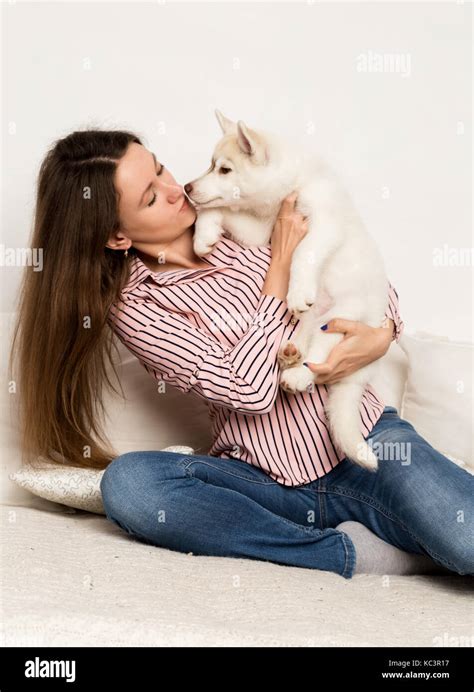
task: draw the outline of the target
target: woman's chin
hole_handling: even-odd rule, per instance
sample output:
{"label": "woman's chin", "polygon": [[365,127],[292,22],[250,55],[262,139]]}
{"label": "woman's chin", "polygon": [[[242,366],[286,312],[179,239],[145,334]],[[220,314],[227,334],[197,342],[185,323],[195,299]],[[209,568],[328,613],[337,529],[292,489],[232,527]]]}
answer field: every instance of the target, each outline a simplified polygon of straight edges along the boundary
{"label": "woman's chin", "polygon": [[179,213],[179,217],[182,223],[187,227],[191,226],[196,221],[197,217],[197,213],[195,209],[191,207],[188,208]]}

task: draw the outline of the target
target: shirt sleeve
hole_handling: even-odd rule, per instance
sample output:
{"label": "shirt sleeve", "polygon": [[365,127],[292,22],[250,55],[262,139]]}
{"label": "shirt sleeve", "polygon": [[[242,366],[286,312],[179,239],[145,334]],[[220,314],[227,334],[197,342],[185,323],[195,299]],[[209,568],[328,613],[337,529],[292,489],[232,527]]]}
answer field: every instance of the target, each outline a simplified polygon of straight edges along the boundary
{"label": "shirt sleeve", "polygon": [[[295,328],[286,302],[274,296],[262,294],[247,331],[235,346],[224,347],[217,338],[198,328],[182,315],[171,313],[156,315],[156,319],[148,318],[148,311],[140,311],[137,303],[136,321],[127,319],[126,329],[116,328],[117,335],[127,348],[135,355],[150,374],[184,392],[191,391],[210,402],[246,414],[261,415],[270,411],[278,394],[280,369],[278,363],[277,354],[282,341],[289,338]],[[134,309],[129,305],[130,312]]]}
{"label": "shirt sleeve", "polygon": [[399,300],[397,292],[389,281],[388,302],[387,309],[385,313],[385,317],[393,320],[394,326],[392,341],[394,340],[398,343],[404,328],[404,323],[401,318],[399,310]]}

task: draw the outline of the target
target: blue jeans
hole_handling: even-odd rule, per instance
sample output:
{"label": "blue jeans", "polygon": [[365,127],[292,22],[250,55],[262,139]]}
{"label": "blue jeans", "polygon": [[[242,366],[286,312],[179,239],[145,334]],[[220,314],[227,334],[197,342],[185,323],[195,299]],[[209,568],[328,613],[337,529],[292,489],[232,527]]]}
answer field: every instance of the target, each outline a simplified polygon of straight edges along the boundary
{"label": "blue jeans", "polygon": [[379,459],[377,472],[368,471],[346,458],[322,478],[297,487],[280,485],[261,470],[241,460],[161,451],[129,452],[114,459],[105,470],[100,485],[106,517],[139,541],[182,552],[205,555],[259,559],[287,565],[331,571],[350,579],[353,575],[356,559],[355,547],[349,535],[334,528],[343,521],[352,520],[362,523],[383,540],[405,551],[430,556],[434,562],[458,574],[474,574],[474,477],[441,454],[419,435],[411,424],[399,417],[396,408],[387,405],[367,438]]}

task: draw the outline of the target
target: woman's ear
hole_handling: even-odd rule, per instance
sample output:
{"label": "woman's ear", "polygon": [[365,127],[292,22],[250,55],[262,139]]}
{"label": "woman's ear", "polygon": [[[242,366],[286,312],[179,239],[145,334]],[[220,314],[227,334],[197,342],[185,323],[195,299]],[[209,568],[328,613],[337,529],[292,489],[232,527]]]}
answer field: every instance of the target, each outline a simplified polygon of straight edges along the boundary
{"label": "woman's ear", "polygon": [[132,244],[131,240],[125,236],[121,230],[119,230],[112,233],[106,243],[106,247],[113,250],[125,250],[130,248]]}

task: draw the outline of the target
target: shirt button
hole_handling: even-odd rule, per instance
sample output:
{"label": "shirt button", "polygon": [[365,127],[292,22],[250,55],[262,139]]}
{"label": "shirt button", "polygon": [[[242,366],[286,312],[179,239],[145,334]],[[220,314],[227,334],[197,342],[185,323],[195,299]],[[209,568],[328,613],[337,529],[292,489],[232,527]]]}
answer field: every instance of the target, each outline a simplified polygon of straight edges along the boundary
{"label": "shirt button", "polygon": [[297,323],[297,318],[293,316],[292,318],[291,316],[290,323],[294,325],[295,324]]}

